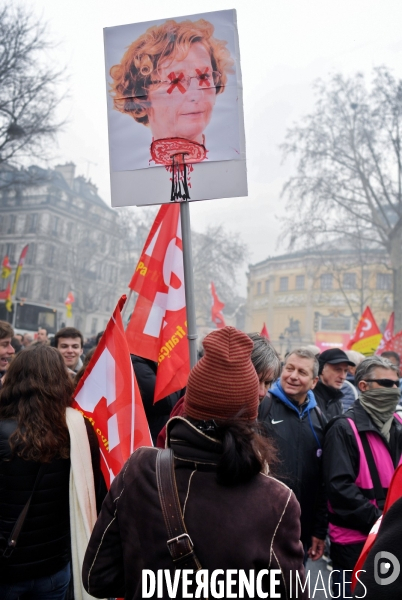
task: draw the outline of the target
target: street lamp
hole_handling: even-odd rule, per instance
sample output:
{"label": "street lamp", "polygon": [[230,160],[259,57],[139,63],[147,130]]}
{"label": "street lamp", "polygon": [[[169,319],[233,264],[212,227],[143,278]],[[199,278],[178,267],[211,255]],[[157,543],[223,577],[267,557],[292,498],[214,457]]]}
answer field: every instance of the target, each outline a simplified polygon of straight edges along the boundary
{"label": "street lamp", "polygon": [[280,349],[280,353],[282,357],[283,342],[284,343],[285,337],[282,332],[279,336]]}

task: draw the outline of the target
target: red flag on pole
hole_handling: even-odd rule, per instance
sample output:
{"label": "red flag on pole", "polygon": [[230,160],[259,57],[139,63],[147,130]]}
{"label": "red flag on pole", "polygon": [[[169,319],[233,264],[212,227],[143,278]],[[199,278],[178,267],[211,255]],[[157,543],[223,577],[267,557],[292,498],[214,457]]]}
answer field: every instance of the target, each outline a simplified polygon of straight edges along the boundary
{"label": "red flag on pole", "polygon": [[372,355],[376,350],[380,342],[382,335],[380,330],[368,305],[362,315],[358,323],[355,331],[348,344],[348,349],[351,349],[361,353],[367,356]]}
{"label": "red flag on pole", "polygon": [[88,366],[76,389],[74,396],[74,407],[81,411],[91,422],[98,436],[101,452],[101,466],[108,488],[111,483],[133,451],[142,446],[153,446],[144,409],[132,365],[121,316],[121,312],[127,297],[122,295]]}
{"label": "red flag on pole", "polygon": [[29,244],[27,244],[22,250],[20,256],[18,264],[16,270],[14,278],[13,287],[12,285],[11,296],[15,296],[17,288],[18,282],[22,269],[24,265],[29,246]]}
{"label": "red flag on pole", "polygon": [[186,385],[190,369],[184,282],[183,255],[179,204],[174,203],[161,206],[146,242],[129,287],[139,294],[134,310],[126,330],[126,336],[130,352],[158,362],[154,399],[154,403]]}
{"label": "red flag on pole", "polygon": [[7,278],[11,275],[12,269],[8,256],[5,256],[2,262],[2,272],[1,277],[6,279]]}
{"label": "red flag on pole", "polygon": [[402,331],[394,335],[385,345],[382,350],[382,352],[387,351],[392,351],[398,353],[401,357],[402,355]]}
{"label": "red flag on pole", "polygon": [[376,355],[380,355],[384,350],[385,349],[385,345],[390,341],[394,334],[394,312],[392,312],[389,319],[383,334],[382,338],[378,347],[375,353]]}
{"label": "red flag on pole", "polygon": [[9,312],[11,312],[13,303],[12,300],[13,296],[15,298],[18,283],[21,273],[22,269],[24,265],[29,246],[28,243],[22,250],[20,256],[18,264],[15,272],[14,279],[11,291],[7,299],[6,303],[6,307]]}
{"label": "red flag on pole", "polygon": [[375,541],[382,522],[383,517],[386,513],[397,500],[402,497],[402,464],[395,471],[392,478],[388,491],[383,512],[372,528],[365,543],[361,553],[352,573],[352,592],[357,584],[357,579],[356,575],[364,568],[364,564],[371,549]]}
{"label": "red flag on pole", "polygon": [[6,299],[9,297],[11,290],[11,285],[9,281],[7,287],[5,290],[0,291],[0,299]]}
{"label": "red flag on pole", "polygon": [[262,329],[259,336],[264,337],[269,340],[270,339],[269,336],[267,328],[265,323],[264,321]]}
{"label": "red flag on pole", "polygon": [[64,302],[64,303],[66,306],[66,316],[67,318],[71,318],[72,316],[72,305],[75,301],[75,298],[73,293],[71,292],[69,292]]}
{"label": "red flag on pole", "polygon": [[225,327],[225,323],[223,315],[221,311],[224,309],[225,304],[220,301],[217,295],[215,287],[213,282],[211,282],[211,289],[212,297],[213,301],[211,309],[211,319],[215,324],[218,329]]}

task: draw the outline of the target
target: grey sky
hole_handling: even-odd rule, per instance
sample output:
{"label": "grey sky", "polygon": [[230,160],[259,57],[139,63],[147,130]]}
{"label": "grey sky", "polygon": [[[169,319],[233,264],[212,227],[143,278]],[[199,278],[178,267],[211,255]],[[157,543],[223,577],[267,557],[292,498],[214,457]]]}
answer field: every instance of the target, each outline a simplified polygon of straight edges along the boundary
{"label": "grey sky", "polygon": [[173,0],[169,3],[158,0],[147,2],[128,0],[37,0],[33,2],[21,1],[48,22],[52,38],[58,42],[58,48],[51,53],[51,58],[66,66],[69,79],[70,97],[64,102],[62,111],[69,121],[59,140],[53,167],[58,162],[73,161],[77,166],[77,174],[88,175],[99,188],[100,195],[110,204],[105,82],[104,77],[103,27],[231,8],[237,8],[243,80],[249,192],[248,198],[216,200],[191,204],[191,218],[193,227],[201,232],[210,223],[224,223],[228,229],[238,232],[250,249],[250,262],[257,262],[285,248],[277,245],[283,207],[279,196],[283,183],[291,172],[292,164],[282,165],[278,146],[283,140],[286,128],[313,108],[312,81],[337,71],[349,74],[359,71],[369,75],[372,67],[383,64],[391,68],[396,76],[402,77],[402,1],[395,0],[205,0],[201,3],[194,0]]}

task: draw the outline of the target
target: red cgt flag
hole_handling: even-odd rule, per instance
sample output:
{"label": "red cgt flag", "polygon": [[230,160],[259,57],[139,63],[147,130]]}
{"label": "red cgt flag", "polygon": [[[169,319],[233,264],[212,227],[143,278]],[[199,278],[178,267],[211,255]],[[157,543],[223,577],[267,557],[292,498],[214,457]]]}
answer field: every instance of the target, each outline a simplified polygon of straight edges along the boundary
{"label": "red cgt flag", "polygon": [[384,346],[382,350],[382,352],[387,351],[392,351],[398,353],[401,357],[402,355],[402,331],[394,335]]}
{"label": "red cgt flag", "polygon": [[127,297],[122,296],[88,365],[74,393],[74,407],[81,411],[91,422],[98,436],[101,452],[101,466],[108,488],[126,461],[134,450],[142,446],[153,446],[144,409],[132,365],[121,316],[121,312]]}
{"label": "red cgt flag", "polygon": [[369,307],[367,306],[362,315],[359,321],[354,334],[351,338],[348,344],[348,348],[359,352],[367,356],[372,355],[376,350],[380,342],[382,335],[380,330]]}
{"label": "red cgt flag", "polygon": [[213,301],[211,309],[211,319],[218,329],[225,327],[225,323],[223,315],[221,311],[224,309],[225,304],[220,301],[217,295],[214,283],[211,281],[211,289],[212,297]]}
{"label": "red cgt flag", "polygon": [[259,336],[264,337],[269,340],[269,334],[265,323],[264,321],[262,329]]}
{"label": "red cgt flag", "polygon": [[376,355],[380,355],[385,349],[386,344],[391,340],[394,334],[394,312],[392,312],[389,319],[383,334],[382,338],[378,347],[375,353]]}
{"label": "red cgt flag", "polygon": [[6,279],[11,275],[12,269],[8,256],[5,256],[2,262],[2,272],[1,277]]}
{"label": "red cgt flag", "polygon": [[374,544],[379,530],[380,529],[383,517],[386,513],[397,500],[402,497],[402,465],[399,465],[394,473],[388,490],[383,513],[376,522],[372,528],[365,543],[358,560],[354,568],[352,575],[352,591],[354,591],[357,581],[357,576],[358,572],[364,569],[364,564],[370,551]]}
{"label": "red cgt flag", "polygon": [[11,285],[9,281],[7,287],[5,290],[0,291],[0,299],[6,299],[9,297],[11,290]]}
{"label": "red cgt flag", "polygon": [[72,292],[69,292],[64,302],[64,303],[66,306],[66,316],[67,318],[71,318],[72,316],[72,305],[75,301],[75,298]]}
{"label": "red cgt flag", "polygon": [[139,294],[134,310],[126,330],[126,336],[130,352],[158,362],[154,399],[155,402],[184,387],[190,370],[184,283],[183,255],[179,204],[163,204],[160,209],[147,239],[129,287]]}
{"label": "red cgt flag", "polygon": [[67,305],[71,304],[70,305],[75,302],[75,298],[73,292],[70,291],[67,296],[64,302],[66,306]]}
{"label": "red cgt flag", "polygon": [[15,272],[14,279],[9,300],[10,304],[11,302],[11,297],[15,297],[17,289],[18,282],[21,274],[22,269],[24,265],[27,253],[29,248],[29,244],[27,244],[22,250],[20,256],[18,264]]}

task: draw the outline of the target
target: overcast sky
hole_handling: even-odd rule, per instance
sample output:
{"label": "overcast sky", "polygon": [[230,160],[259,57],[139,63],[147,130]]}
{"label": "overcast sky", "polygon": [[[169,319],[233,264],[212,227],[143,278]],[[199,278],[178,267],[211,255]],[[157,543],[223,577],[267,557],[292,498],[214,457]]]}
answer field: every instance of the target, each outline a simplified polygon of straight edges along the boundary
{"label": "overcast sky", "polygon": [[248,198],[226,199],[191,203],[191,225],[201,232],[211,223],[223,223],[229,230],[237,232],[250,248],[249,262],[257,262],[273,254],[285,251],[279,240],[280,220],[283,209],[280,193],[283,183],[292,171],[292,164],[282,165],[279,147],[288,127],[312,110],[314,99],[311,86],[315,79],[337,72],[353,74],[359,71],[370,77],[372,68],[383,64],[391,68],[397,77],[402,77],[402,0],[238,0],[172,0],[168,2],[160,0],[114,0],[110,2],[103,0],[21,0],[48,23],[51,37],[59,43],[57,49],[51,53],[51,58],[66,67],[70,93],[61,107],[69,122],[60,136],[51,167],[60,162],[73,161],[77,166],[77,174],[88,176],[98,186],[101,197],[110,204],[106,100],[104,69],[103,27],[232,8],[237,9],[243,82],[249,194]]}

